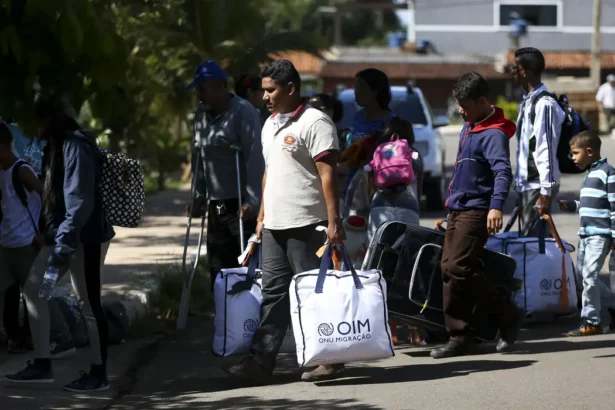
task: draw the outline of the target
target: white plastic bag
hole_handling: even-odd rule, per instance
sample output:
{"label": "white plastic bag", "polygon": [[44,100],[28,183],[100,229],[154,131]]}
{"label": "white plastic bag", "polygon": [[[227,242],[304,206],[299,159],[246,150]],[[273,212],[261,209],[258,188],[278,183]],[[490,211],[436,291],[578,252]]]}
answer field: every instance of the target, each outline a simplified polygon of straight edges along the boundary
{"label": "white plastic bag", "polygon": [[351,272],[346,272],[327,269],[332,259],[332,247],[328,245],[323,256],[320,269],[310,271],[295,275],[291,283],[290,292],[291,314],[298,362],[300,366],[309,366],[375,360],[394,356],[394,349],[388,322],[388,314],[386,300],[386,283],[380,271],[376,270],[356,272],[349,261],[346,251],[342,248],[345,266],[351,267]]}

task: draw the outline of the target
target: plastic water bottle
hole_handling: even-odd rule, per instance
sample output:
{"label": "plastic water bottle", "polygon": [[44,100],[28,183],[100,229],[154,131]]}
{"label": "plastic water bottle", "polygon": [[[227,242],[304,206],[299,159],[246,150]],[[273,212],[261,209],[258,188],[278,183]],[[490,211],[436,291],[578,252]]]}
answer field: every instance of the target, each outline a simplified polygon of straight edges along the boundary
{"label": "plastic water bottle", "polygon": [[39,291],[38,296],[43,299],[50,300],[52,295],[59,276],[59,270],[54,267],[48,267],[45,273],[43,281]]}

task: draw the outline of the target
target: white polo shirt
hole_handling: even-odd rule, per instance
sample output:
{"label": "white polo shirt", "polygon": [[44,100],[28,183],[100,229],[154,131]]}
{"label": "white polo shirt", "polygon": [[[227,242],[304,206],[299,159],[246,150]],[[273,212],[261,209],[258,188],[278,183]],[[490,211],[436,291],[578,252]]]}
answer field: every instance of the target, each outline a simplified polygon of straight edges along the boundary
{"label": "white polo shirt", "polygon": [[600,86],[596,96],[596,101],[597,101],[603,104],[604,108],[609,109],[615,109],[615,88],[611,84],[607,82]]}
{"label": "white polo shirt", "polygon": [[332,150],[338,150],[338,144],[336,127],[330,118],[320,111],[302,104],[293,114],[273,115],[265,122],[262,132],[262,143],[267,175],[266,183],[263,194],[264,202],[264,227],[271,230],[283,230],[301,227],[328,220],[327,208],[321,181],[315,162],[318,158]]}

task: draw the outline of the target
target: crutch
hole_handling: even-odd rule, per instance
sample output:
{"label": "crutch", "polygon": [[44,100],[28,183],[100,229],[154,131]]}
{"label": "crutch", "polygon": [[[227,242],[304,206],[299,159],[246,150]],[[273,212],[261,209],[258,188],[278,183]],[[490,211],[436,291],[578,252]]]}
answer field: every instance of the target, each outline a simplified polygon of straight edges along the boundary
{"label": "crutch", "polygon": [[[191,271],[189,275],[186,270],[187,258],[192,222],[192,215],[196,202],[196,186],[199,169],[198,167],[196,171],[192,170],[193,173],[191,191],[191,201],[190,212],[188,218],[182,262],[182,276],[184,280],[177,321],[177,328],[181,330],[186,328],[190,299],[192,283],[198,267],[205,227],[205,223],[207,210],[204,210],[201,220],[201,228],[198,239],[196,257]],[[203,148],[197,142],[195,146],[197,150],[197,158],[195,164],[201,167],[202,152]]]}
{"label": "crutch", "polygon": [[[241,214],[242,202],[242,194],[241,173],[240,158],[242,151],[242,147],[235,145],[231,145],[231,149],[235,150],[237,181],[238,201],[239,207],[239,211]],[[239,217],[240,245],[241,253],[243,254],[245,247],[244,231],[243,220],[240,213]]]}

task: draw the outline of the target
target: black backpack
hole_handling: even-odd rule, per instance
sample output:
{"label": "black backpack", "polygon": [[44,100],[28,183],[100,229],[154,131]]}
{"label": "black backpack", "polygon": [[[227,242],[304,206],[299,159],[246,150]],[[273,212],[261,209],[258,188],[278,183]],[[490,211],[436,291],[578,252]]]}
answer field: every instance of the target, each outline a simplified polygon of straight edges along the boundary
{"label": "black backpack", "polygon": [[554,94],[544,91],[533,97],[530,114],[530,120],[533,125],[536,116],[535,109],[536,104],[541,98],[550,97],[556,101],[565,114],[565,118],[562,124],[560,138],[558,145],[556,154],[558,159],[560,172],[564,174],[577,174],[585,171],[575,165],[572,158],[572,154],[570,150],[570,141],[574,136],[583,131],[591,130],[590,122],[585,117],[581,115],[569,105],[568,97],[563,93],[558,97]]}
{"label": "black backpack", "polygon": [[[40,222],[42,221],[36,222],[34,219],[29,209],[26,191],[23,185],[19,174],[19,170],[22,166],[28,164],[22,160],[18,160],[14,165],[12,169],[12,181],[13,187],[17,196],[22,204],[27,210],[34,228],[38,234],[40,231]],[[0,221],[2,218],[2,212],[0,207]],[[2,197],[2,192],[0,190],[0,201]]]}

